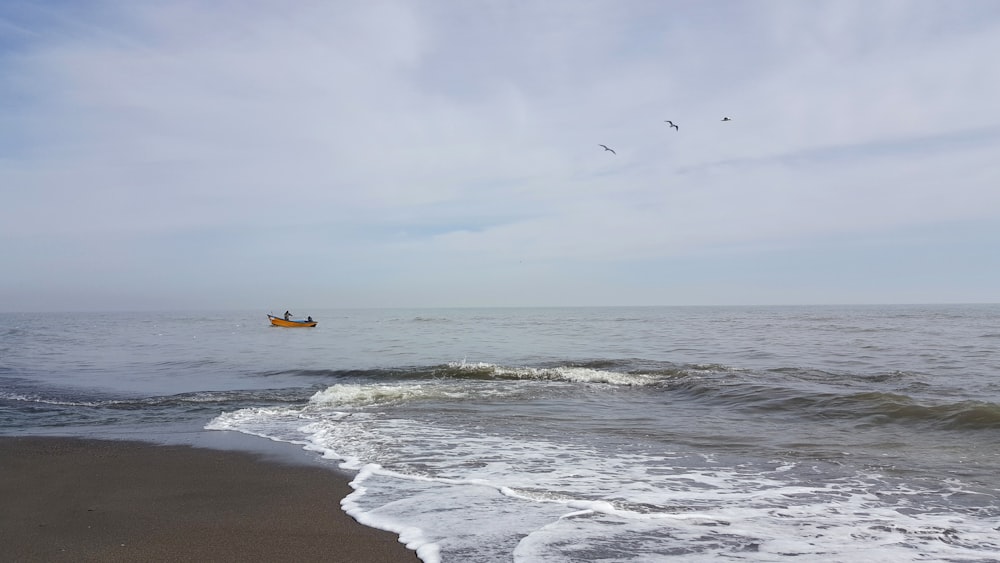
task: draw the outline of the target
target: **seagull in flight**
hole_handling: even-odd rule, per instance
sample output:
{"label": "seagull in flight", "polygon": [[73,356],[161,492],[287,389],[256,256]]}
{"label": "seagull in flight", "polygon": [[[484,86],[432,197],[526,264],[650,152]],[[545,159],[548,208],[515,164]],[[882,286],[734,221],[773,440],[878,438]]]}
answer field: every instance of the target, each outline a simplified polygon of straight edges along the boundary
{"label": "seagull in flight", "polygon": [[603,144],[599,144],[599,146],[603,147],[605,151],[609,151],[613,153],[614,154],[616,154],[616,152],[612,149]]}
{"label": "seagull in flight", "polygon": [[676,125],[670,120],[665,120],[665,122],[669,124],[669,126],[679,131],[679,127]]}
{"label": "seagull in flight", "polygon": [[724,117],[721,121],[725,122],[726,121],[730,121],[732,120],[728,117]]}

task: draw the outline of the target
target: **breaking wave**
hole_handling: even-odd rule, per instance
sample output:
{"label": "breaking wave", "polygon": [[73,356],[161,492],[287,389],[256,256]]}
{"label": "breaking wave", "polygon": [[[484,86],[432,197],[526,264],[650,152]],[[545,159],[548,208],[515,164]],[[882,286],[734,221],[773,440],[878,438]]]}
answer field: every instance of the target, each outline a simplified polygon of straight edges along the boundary
{"label": "breaking wave", "polygon": [[[360,408],[425,401],[476,401],[532,395],[539,390],[552,389],[544,384],[560,384],[561,393],[581,385],[580,393],[609,387],[648,393],[660,393],[674,400],[720,405],[730,409],[806,418],[853,421],[858,425],[902,424],[952,430],[1000,429],[1000,403],[966,400],[949,402],[920,392],[927,386],[920,374],[897,372],[870,374],[836,374],[823,371],[789,368],[756,372],[718,364],[679,365],[629,360],[599,360],[595,361],[536,366],[505,366],[479,362],[456,362],[432,366],[387,369],[296,372],[302,375],[331,381],[333,385],[323,385],[309,397],[297,396],[295,400],[307,399],[310,405]],[[530,392],[518,382],[534,384]],[[194,396],[182,400],[198,400]]]}

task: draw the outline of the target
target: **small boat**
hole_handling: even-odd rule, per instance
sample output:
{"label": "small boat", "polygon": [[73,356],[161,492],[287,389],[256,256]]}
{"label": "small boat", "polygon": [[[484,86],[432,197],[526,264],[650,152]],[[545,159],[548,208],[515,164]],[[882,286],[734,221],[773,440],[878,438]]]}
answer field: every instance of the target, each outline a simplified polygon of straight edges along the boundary
{"label": "small boat", "polygon": [[313,327],[317,326],[317,321],[311,320],[286,320],[282,317],[278,317],[268,314],[268,318],[273,326],[288,327]]}

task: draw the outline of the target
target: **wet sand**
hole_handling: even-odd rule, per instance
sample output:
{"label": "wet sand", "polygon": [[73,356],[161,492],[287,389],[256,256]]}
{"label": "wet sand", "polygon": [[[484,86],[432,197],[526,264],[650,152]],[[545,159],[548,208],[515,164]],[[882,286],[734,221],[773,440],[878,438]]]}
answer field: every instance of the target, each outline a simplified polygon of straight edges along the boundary
{"label": "wet sand", "polygon": [[406,549],[394,534],[362,526],[341,510],[339,501],[352,491],[345,476],[325,468],[283,462],[252,453],[118,441],[41,438],[0,437],[0,560],[9,561],[232,561],[419,562],[414,552]]}

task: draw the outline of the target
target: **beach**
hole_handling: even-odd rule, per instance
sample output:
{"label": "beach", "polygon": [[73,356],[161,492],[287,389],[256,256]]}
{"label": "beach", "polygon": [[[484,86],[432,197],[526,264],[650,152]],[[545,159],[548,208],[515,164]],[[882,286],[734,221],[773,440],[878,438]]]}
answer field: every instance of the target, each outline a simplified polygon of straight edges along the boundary
{"label": "beach", "polygon": [[386,562],[419,561],[414,552],[402,545],[395,534],[363,526],[342,511],[339,502],[352,491],[347,476],[319,467],[286,463],[250,453],[106,440],[0,437],[0,498],[4,499],[0,520],[0,550],[3,561],[317,561]]}
{"label": "beach", "polygon": [[0,440],[0,561],[418,561],[429,563],[705,562],[998,561],[1000,451],[983,445],[1000,443],[1000,305],[867,305],[857,306],[522,308],[312,310],[324,323],[309,331],[274,328],[256,311],[220,312],[207,317],[191,312],[0,314],[0,434],[23,439]]}

